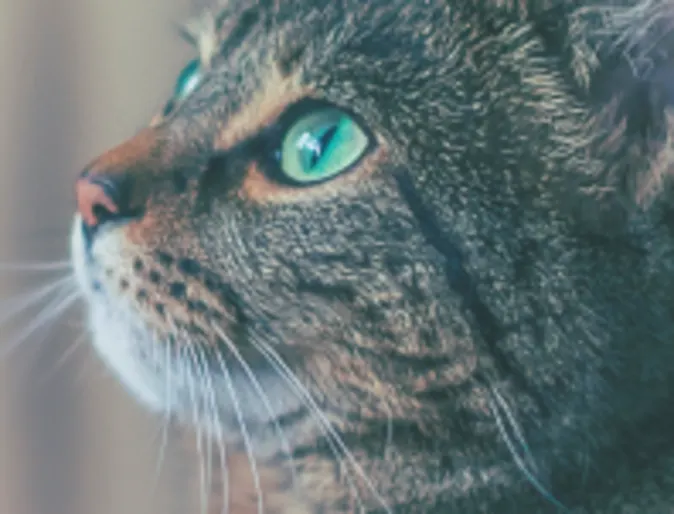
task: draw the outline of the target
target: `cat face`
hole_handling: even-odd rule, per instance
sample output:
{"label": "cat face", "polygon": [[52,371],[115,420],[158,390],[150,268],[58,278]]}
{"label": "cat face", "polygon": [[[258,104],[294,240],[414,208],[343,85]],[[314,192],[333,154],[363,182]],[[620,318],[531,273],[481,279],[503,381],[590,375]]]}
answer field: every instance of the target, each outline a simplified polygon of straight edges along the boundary
{"label": "cat face", "polygon": [[[667,125],[663,115],[667,95],[636,100],[627,91],[613,92],[611,80],[626,64],[595,65],[608,57],[598,34],[620,33],[618,24],[596,34],[588,29],[596,19],[567,7],[489,2],[330,2],[299,0],[282,3],[231,2],[199,19],[194,37],[200,56],[180,74],[174,96],[149,127],[92,162],[77,183],[78,209],[72,232],[73,260],[89,303],[94,345],[133,393],[152,408],[169,411],[199,423],[237,445],[250,435],[259,454],[291,453],[325,438],[327,421],[373,468],[389,443],[408,458],[426,452],[426,470],[448,473],[494,466],[501,471],[481,478],[509,484],[524,480],[511,459],[504,426],[521,430],[546,465],[571,466],[580,457],[572,444],[600,426],[609,445],[617,411],[639,416],[658,405],[658,393],[643,401],[636,393],[668,382],[660,343],[672,335],[669,264],[672,238],[662,221],[666,194],[648,195],[655,176],[666,168],[658,158]],[[374,475],[376,490],[393,499],[395,480]],[[666,91],[654,78],[643,87]]]}

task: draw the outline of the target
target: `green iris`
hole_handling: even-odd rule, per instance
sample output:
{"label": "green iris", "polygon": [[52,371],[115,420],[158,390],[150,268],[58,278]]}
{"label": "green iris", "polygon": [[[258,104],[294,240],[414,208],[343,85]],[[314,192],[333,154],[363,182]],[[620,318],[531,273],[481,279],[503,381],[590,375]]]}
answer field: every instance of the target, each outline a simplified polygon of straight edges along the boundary
{"label": "green iris", "polygon": [[336,108],[321,108],[302,117],[291,126],[283,139],[280,158],[281,169],[288,179],[297,183],[306,184],[320,182],[333,177],[355,164],[364,154],[369,144],[369,139],[365,132],[351,116]]}
{"label": "green iris", "polygon": [[187,97],[195,90],[202,80],[202,75],[200,67],[200,61],[196,59],[190,62],[181,72],[176,82],[174,93],[174,98],[179,101]]}

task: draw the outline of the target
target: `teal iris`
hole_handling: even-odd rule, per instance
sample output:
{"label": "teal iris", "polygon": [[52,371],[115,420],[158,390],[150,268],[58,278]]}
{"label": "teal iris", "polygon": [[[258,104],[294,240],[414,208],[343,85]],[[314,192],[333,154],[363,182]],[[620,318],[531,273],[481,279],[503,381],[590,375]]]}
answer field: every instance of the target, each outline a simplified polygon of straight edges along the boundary
{"label": "teal iris", "polygon": [[324,181],[335,176],[353,165],[363,156],[369,145],[369,137],[351,116],[336,108],[322,108],[303,116],[292,125],[283,139],[280,158],[281,169],[288,179],[298,183],[307,184]]}
{"label": "teal iris", "polygon": [[190,62],[181,72],[176,82],[174,93],[174,99],[178,101],[182,100],[191,94],[195,90],[202,80],[202,75],[200,67],[200,61],[196,59]]}

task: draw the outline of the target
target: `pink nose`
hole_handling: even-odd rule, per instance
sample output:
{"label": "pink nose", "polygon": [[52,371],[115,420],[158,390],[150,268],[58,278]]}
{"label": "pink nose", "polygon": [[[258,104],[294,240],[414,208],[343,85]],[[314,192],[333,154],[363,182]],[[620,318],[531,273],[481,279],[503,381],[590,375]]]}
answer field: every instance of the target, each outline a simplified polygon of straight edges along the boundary
{"label": "pink nose", "polygon": [[117,217],[120,213],[120,195],[119,186],[109,179],[99,175],[90,175],[85,173],[76,181],[75,190],[77,205],[77,209],[88,228],[95,229],[104,222]]}

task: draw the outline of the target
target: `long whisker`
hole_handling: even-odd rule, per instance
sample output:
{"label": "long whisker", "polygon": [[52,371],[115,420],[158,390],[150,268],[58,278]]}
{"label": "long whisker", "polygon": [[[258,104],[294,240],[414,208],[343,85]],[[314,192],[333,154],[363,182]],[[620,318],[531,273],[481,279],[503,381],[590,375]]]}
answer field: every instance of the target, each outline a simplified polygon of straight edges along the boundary
{"label": "long whisker", "polygon": [[[276,352],[265,342],[265,341],[260,340],[258,344],[253,341],[254,345],[267,359],[274,366],[281,377],[296,391],[299,396],[314,414],[326,438],[328,444],[335,457],[340,458],[335,443],[341,448],[344,454],[364,480],[376,498],[383,507],[387,513],[392,513],[386,502],[376,490],[371,482],[355,459],[318,406],[311,395],[287,366]],[[231,222],[222,228],[227,231],[227,239],[230,243],[231,254],[236,263],[245,260],[243,253],[246,249],[239,237],[238,232]],[[347,471],[346,476],[351,488],[355,491],[357,503],[362,507],[362,503],[358,489]],[[241,269],[248,269],[247,265]]]}
{"label": "long whisker", "polygon": [[268,395],[266,394],[251,368],[231,340],[220,327],[214,324],[213,327],[215,331],[227,346],[230,351],[241,365],[260,399],[271,418],[280,441],[283,450],[286,454],[290,464],[291,478],[294,485],[296,482],[296,467],[289,442],[277,418],[269,401]]}
{"label": "long whisker", "polygon": [[[305,387],[299,382],[291,371],[286,367],[286,372],[281,368],[275,360],[280,362],[285,365],[278,355],[269,347],[267,346],[276,359],[270,358],[260,346],[253,339],[253,344],[268,361],[281,377],[295,390],[299,397],[308,408],[319,422],[319,427],[330,449],[337,459],[340,459],[340,453],[334,441],[335,437],[334,430],[324,416]],[[235,262],[245,264],[245,257],[243,254],[246,248],[232,222],[223,227],[227,232],[227,238],[230,243],[231,255]],[[346,478],[350,488],[354,491],[357,503],[362,507],[362,503],[358,489],[347,469]],[[388,513],[389,510],[385,503],[381,500]],[[325,427],[332,429],[332,435]],[[246,265],[241,268],[245,270],[248,266]],[[295,468],[294,462],[292,468]],[[292,382],[294,377],[295,383]],[[309,403],[307,399],[311,400]]]}
{"label": "long whisker", "polygon": [[[522,458],[515,445],[506,428],[497,403],[490,399],[488,403],[493,415],[500,433],[515,463],[525,477],[539,493],[557,508],[564,512],[569,512],[568,508],[555,498],[533,473]],[[507,404],[505,410],[507,419],[511,424],[514,420],[508,412]],[[519,438],[518,429],[513,427],[517,437]],[[525,453],[528,447],[525,445]],[[502,396],[499,400],[503,401]]]}
{"label": "long whisker", "polygon": [[222,485],[223,501],[223,514],[229,514],[229,470],[227,460],[226,449],[219,415],[216,411],[216,432],[218,444]]}
{"label": "long whisker", "polygon": [[35,317],[32,322],[28,324],[12,342],[8,343],[0,355],[0,360],[4,359],[37,330],[44,327],[68,309],[80,296],[80,291],[74,291],[51,301],[43,310],[40,314]]}
{"label": "long whisker", "polygon": [[52,293],[60,289],[65,285],[70,283],[74,283],[74,278],[71,276],[66,276],[41,287],[36,290],[21,294],[16,297],[5,299],[0,305],[1,314],[0,315],[0,325],[6,322],[10,319],[24,310],[36,304],[41,300],[48,296]]}
{"label": "long whisker", "polygon": [[[297,381],[297,383],[293,383],[294,376],[290,376],[291,370],[285,370],[279,365],[278,360],[267,354],[265,350],[260,346],[261,342],[257,343],[254,340],[253,343],[256,347],[267,359],[269,363],[278,374],[295,392],[303,403],[318,422],[318,426],[330,449],[335,458],[339,460],[341,470],[341,459],[344,457],[334,441],[333,435],[327,430],[317,406],[313,405],[307,398],[310,394],[302,384]],[[354,492],[358,505],[362,507],[362,501],[357,487],[347,470],[345,477],[351,490]]]}
{"label": "long whisker", "polygon": [[[222,442],[222,434],[218,414],[215,390],[211,374],[207,372],[208,366],[203,352],[199,352],[199,355],[202,367],[205,386],[205,391],[206,395],[205,400],[205,410],[208,414],[207,418],[210,427],[215,429],[216,434],[220,436],[220,442]],[[207,473],[207,488],[210,493],[213,489],[213,438],[213,434],[209,434],[207,441],[206,456],[208,464]]]}
{"label": "long whisker", "polygon": [[171,344],[165,344],[165,353],[161,369],[165,370],[165,381],[164,385],[165,391],[165,402],[164,413],[161,424],[161,433],[157,459],[155,470],[155,476],[151,490],[151,496],[153,499],[156,495],[160,480],[161,473],[165,457],[165,452],[168,442],[168,430],[170,422],[170,411],[172,386],[171,381],[172,367]]}
{"label": "long whisker", "polygon": [[214,423],[215,394],[210,373],[208,373],[208,368],[203,351],[195,351],[200,368],[201,374],[201,381],[204,385],[205,394],[203,400],[203,406],[206,422],[209,429],[205,431],[206,446],[205,451],[206,470],[205,488],[207,492],[207,506],[210,499],[210,493],[212,489],[213,454],[212,449],[212,437],[210,433],[210,429]]}
{"label": "long whisker", "polygon": [[496,387],[492,387],[489,389],[504,413],[521,447],[524,451],[528,464],[532,470],[536,471],[537,467],[535,461],[521,429],[506,401]]}
{"label": "long whisker", "polygon": [[0,271],[64,271],[72,269],[72,264],[70,260],[63,260],[59,261],[36,262],[16,263],[4,263],[0,262]]}
{"label": "long whisker", "polygon": [[214,352],[220,364],[226,386],[229,392],[238,422],[240,426],[244,444],[248,456],[251,473],[253,477],[254,486],[257,493],[257,506],[258,514],[263,514],[264,510],[263,496],[256,462],[251,441],[244,421],[238,397],[230,373],[224,360],[219,352]]}
{"label": "long whisker", "polygon": [[[218,457],[220,466],[222,485],[223,502],[222,513],[227,514],[229,511],[229,482],[228,467],[226,459],[226,449],[224,439],[224,435],[218,409],[215,388],[211,374],[206,374],[207,393],[211,411],[212,418],[209,420],[215,433],[209,439],[209,458],[213,459],[210,455],[210,446],[212,437],[215,437],[218,447]],[[209,476],[209,492],[212,487],[212,472]],[[205,370],[207,365],[202,353],[202,361]]]}
{"label": "long whisker", "polygon": [[196,393],[198,374],[196,355],[193,344],[187,347],[189,357],[189,361],[194,370],[191,374],[192,378],[188,383],[190,397],[193,408],[193,424],[197,432],[196,437],[197,451],[199,462],[200,490],[200,506],[202,514],[206,514],[207,510],[208,494],[206,488],[206,475],[202,440],[204,436],[199,407],[199,400]]}
{"label": "long whisker", "polygon": [[80,349],[87,336],[87,333],[83,331],[70,345],[57,360],[53,364],[53,365],[49,371],[40,377],[38,384],[41,386],[53,377],[56,372],[63,367],[68,360],[75,354],[78,349]]}
{"label": "long whisker", "polygon": [[297,392],[303,396],[310,405],[318,420],[325,428],[341,450],[343,455],[354,468],[364,481],[374,496],[387,513],[393,513],[383,498],[376,489],[367,475],[346,446],[326,416],[316,403],[313,397],[281,358],[276,351],[263,341],[257,341],[256,346],[262,352],[272,359],[285,371],[284,375],[290,384],[294,384]]}
{"label": "long whisker", "polygon": [[218,457],[220,465],[219,471],[220,469],[222,484],[223,503],[222,514],[228,514],[229,510],[229,474],[226,451],[226,446],[224,440],[224,435],[220,418],[215,399],[215,392],[212,381],[209,379],[211,387],[211,397],[214,419],[214,425],[216,440],[218,447]]}

